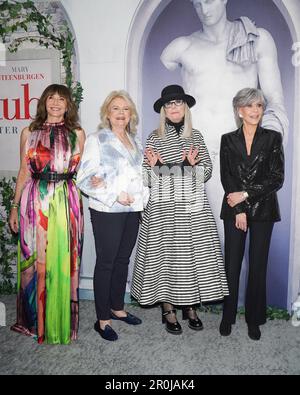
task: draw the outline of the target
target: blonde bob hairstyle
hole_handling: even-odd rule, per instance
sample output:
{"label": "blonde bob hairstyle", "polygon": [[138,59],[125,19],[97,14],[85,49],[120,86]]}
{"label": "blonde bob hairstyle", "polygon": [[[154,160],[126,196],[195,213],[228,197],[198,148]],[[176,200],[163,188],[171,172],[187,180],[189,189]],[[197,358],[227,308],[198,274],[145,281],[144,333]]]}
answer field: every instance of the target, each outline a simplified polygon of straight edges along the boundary
{"label": "blonde bob hairstyle", "polygon": [[[193,132],[192,123],[192,117],[191,112],[187,104],[188,103],[184,103],[185,107],[184,124],[184,130],[182,136],[184,138],[188,138],[192,137]],[[157,130],[158,136],[163,139],[167,136],[165,134],[167,119],[165,111],[164,106],[162,106],[160,112],[160,122],[159,126]]]}
{"label": "blonde bob hairstyle", "polygon": [[109,116],[110,106],[113,100],[119,98],[125,100],[128,105],[130,109],[130,121],[126,127],[126,131],[129,133],[134,134],[137,132],[137,126],[139,122],[139,119],[135,104],[128,93],[124,90],[117,91],[112,91],[107,97],[101,107],[100,113],[101,123],[99,126],[99,129],[107,128],[105,129],[111,129],[111,125],[108,116]]}

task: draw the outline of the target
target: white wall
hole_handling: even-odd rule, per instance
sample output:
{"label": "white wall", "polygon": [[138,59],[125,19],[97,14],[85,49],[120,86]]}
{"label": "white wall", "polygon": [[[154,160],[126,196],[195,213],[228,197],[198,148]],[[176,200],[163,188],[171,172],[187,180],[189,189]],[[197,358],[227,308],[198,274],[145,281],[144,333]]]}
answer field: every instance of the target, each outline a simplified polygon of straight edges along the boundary
{"label": "white wall", "polygon": [[[87,134],[95,131],[99,122],[99,109],[106,96],[113,90],[125,89],[125,69],[126,45],[130,26],[140,0],[60,0],[73,27],[77,42],[79,71],[80,81],[84,89],[83,95],[84,99],[81,105],[81,123]],[[85,213],[85,237],[80,286],[81,290],[92,290],[92,279],[95,261],[94,242],[86,198],[84,199]],[[80,296],[87,297],[92,295],[83,291]]]}
{"label": "white wall", "polygon": [[78,49],[78,60],[80,67],[80,80],[84,88],[84,100],[81,106],[81,118],[83,126],[87,132],[93,131],[99,121],[99,107],[107,95],[111,90],[125,88],[125,55],[127,38],[130,25],[139,2],[139,0],[89,0],[85,1],[79,0],[61,0],[61,3],[64,7],[73,26],[76,37]]}

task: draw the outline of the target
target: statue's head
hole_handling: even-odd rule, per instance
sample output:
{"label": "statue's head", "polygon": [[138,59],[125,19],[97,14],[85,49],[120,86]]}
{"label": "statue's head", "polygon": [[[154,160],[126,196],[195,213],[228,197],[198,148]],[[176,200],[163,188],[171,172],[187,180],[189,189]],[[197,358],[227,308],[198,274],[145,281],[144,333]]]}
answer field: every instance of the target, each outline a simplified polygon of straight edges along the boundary
{"label": "statue's head", "polygon": [[226,14],[226,8],[227,0],[191,0],[202,24],[208,26],[212,26],[218,23]]}

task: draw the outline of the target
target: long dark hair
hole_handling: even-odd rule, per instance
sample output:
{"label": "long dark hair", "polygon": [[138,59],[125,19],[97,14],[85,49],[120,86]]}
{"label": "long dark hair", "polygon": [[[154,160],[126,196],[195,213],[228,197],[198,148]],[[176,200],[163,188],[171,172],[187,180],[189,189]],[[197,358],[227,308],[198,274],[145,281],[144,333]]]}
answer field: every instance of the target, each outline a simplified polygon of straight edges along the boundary
{"label": "long dark hair", "polygon": [[42,127],[42,126],[47,119],[46,102],[48,97],[57,94],[65,98],[67,102],[67,110],[64,119],[65,125],[67,129],[71,131],[75,129],[80,129],[81,127],[79,123],[78,111],[76,105],[73,100],[71,94],[70,90],[66,86],[57,84],[52,84],[47,87],[42,94],[39,100],[37,107],[37,111],[36,116],[34,120],[29,127],[30,131],[36,130]]}

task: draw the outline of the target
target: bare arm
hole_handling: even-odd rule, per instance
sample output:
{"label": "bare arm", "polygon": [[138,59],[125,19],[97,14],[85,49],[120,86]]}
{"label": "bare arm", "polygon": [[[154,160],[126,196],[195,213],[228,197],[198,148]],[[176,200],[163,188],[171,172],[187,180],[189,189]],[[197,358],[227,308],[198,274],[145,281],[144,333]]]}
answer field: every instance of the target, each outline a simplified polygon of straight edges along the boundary
{"label": "bare arm", "polygon": [[284,136],[284,142],[287,144],[289,123],[285,109],[282,85],[275,42],[269,32],[264,29],[258,29],[260,34],[257,44],[258,68],[259,80],[261,88],[267,100],[267,107],[263,119],[262,126],[279,132]]}
{"label": "bare arm", "polygon": [[84,144],[86,139],[85,131],[82,129],[77,129],[76,131],[78,142],[79,142],[80,156],[82,156],[84,148]]}
{"label": "bare arm", "polygon": [[189,37],[179,37],[171,42],[163,51],[160,58],[162,62],[166,68],[172,71],[182,64],[182,60],[181,62],[183,52],[190,46],[191,41]]}
{"label": "bare arm", "polygon": [[[29,128],[24,128],[21,134],[20,145],[20,167],[19,172],[17,177],[15,193],[13,201],[14,205],[18,205],[21,199],[21,195],[24,187],[27,181],[30,176],[30,173],[27,166],[26,155],[26,144],[28,137],[30,133]],[[16,234],[18,231],[18,210],[17,206],[11,208],[9,223],[11,228]]]}
{"label": "bare arm", "polygon": [[21,133],[20,146],[20,167],[17,179],[14,200],[13,202],[18,204],[20,202],[21,194],[26,182],[28,179],[30,175],[30,173],[27,166],[26,155],[26,144],[28,137],[30,134],[29,128],[24,128]]}

